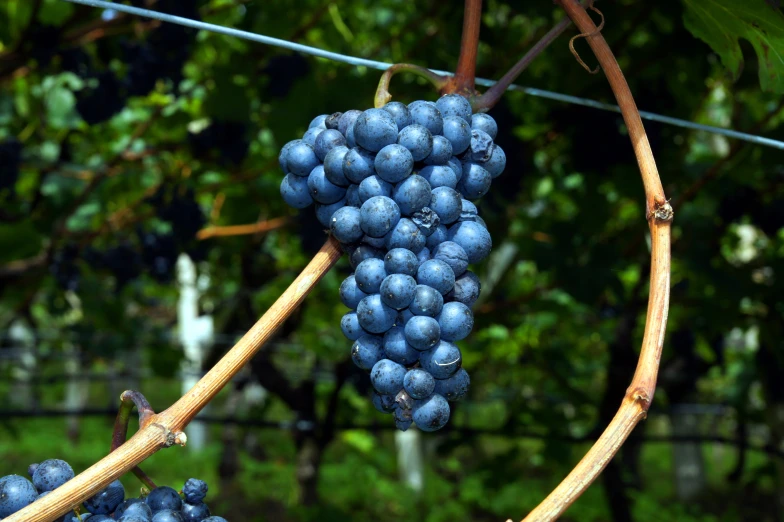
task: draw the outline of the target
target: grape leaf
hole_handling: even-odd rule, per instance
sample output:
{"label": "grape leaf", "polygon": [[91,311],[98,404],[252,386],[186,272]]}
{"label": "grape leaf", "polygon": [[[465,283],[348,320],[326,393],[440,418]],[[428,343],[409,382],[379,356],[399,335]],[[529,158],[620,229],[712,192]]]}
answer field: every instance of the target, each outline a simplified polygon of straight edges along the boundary
{"label": "grape leaf", "polygon": [[759,59],[759,76],[762,89],[778,93],[784,93],[784,16],[774,0],[683,0],[685,5],[684,22],[687,29],[696,37],[707,43],[721,58],[723,64],[737,78],[741,72],[744,61],[738,39],[743,38],[751,43]]}

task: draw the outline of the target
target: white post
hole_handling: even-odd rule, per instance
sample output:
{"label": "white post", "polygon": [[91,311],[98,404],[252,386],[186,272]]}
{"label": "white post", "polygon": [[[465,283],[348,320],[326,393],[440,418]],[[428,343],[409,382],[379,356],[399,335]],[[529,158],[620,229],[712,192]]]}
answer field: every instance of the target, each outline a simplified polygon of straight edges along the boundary
{"label": "white post", "polygon": [[424,484],[423,457],[421,435],[420,431],[412,427],[405,432],[396,430],[395,436],[398,458],[398,464],[401,480],[418,493],[422,491]]}

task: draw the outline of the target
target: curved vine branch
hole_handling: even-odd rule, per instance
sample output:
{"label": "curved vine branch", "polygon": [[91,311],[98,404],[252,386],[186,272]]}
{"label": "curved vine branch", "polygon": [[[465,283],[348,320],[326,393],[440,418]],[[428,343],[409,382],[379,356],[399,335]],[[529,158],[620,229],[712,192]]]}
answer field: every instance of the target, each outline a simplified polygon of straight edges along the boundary
{"label": "curved vine branch", "polygon": [[391,93],[389,91],[389,87],[392,77],[399,72],[409,72],[426,79],[435,86],[439,90],[443,89],[452,78],[440,75],[426,68],[412,64],[400,63],[392,66],[385,70],[380,79],[374,99],[374,107],[381,108],[392,99]]}
{"label": "curved vine branch", "polygon": [[584,9],[577,0],[557,0],[582,33],[587,34],[586,39],[604,71],[619,105],[630,136],[641,173],[646,197],[646,215],[651,235],[651,268],[648,306],[642,346],[637,368],[617,413],[595,444],[564,480],[523,520],[529,522],[554,521],[588,488],[618,451],[636,425],[646,417],[654,395],[669,308],[671,223],[673,218],[673,211],[665,196],[647,136],[628,85],[613,54],[602,35]]}
{"label": "curved vine branch", "polygon": [[288,288],[257,322],[213,368],[190,390],[173,405],[162,413],[144,415],[143,425],[134,436],[100,461],[46,496],[4,520],[4,522],[49,522],[71,510],[72,506],[76,505],[93,496],[113,481],[159,450],[185,441],[183,431],[188,424],[267,342],[278,328],[302,302],[318,282],[340,258],[342,252],[337,241],[331,237]]}

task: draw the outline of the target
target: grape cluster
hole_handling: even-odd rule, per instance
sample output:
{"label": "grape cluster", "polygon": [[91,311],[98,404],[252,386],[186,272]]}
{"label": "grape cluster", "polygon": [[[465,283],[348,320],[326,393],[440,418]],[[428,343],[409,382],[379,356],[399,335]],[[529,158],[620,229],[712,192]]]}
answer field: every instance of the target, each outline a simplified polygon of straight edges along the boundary
{"label": "grape cluster", "polygon": [[[143,498],[125,498],[125,491],[120,481],[116,480],[94,496],[83,503],[83,509],[70,512],[58,518],[56,522],[78,522],[88,520],[95,522],[226,522],[225,518],[211,515],[208,507],[203,501],[206,496],[208,488],[207,484],[200,480],[191,478],[186,481],[180,493],[169,487],[163,486],[152,490]],[[11,475],[0,477],[0,520],[17,512],[64,484],[75,476],[73,470],[67,462],[57,459],[51,459],[40,463],[30,465],[27,470],[31,480],[18,475]]]}
{"label": "grape cluster", "polygon": [[397,428],[405,430],[413,424],[426,432],[441,429],[451,416],[448,401],[460,399],[467,393],[470,380],[462,365],[461,353],[455,342],[467,337],[473,326],[472,306],[481,291],[478,277],[467,268],[488,256],[492,245],[491,237],[473,202],[488,192],[492,179],[502,174],[506,161],[504,151],[494,143],[498,127],[490,115],[474,113],[465,97],[452,94],[434,101],[416,101],[408,105],[393,101],[381,108],[316,116],[302,138],[290,142],[283,147],[278,161],[285,174],[280,192],[287,204],[301,210],[314,203],[318,220],[345,247],[354,271],[340,286],[340,299],[351,311],[340,321],[344,335],[354,342],[350,355],[357,366],[369,372],[374,391],[373,403],[379,411],[393,414]]}

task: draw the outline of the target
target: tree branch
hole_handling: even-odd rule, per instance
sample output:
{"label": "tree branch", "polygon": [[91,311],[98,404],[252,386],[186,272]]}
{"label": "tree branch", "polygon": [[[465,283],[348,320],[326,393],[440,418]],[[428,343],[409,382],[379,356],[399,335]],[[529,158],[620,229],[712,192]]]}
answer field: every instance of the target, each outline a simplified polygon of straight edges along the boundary
{"label": "tree branch", "polygon": [[189,423],[264,345],[287,317],[295,310],[323,276],[339,259],[342,252],[338,243],[334,238],[330,238],[302,272],[272,306],[217,364],[189,391],[173,405],[162,413],[150,416],[148,423],[129,440],[97,463],[38,501],[5,519],[5,522],[48,522],[68,512],[70,508],[93,496],[111,482],[162,448],[171,446]]}
{"label": "tree branch", "polygon": [[623,115],[640,169],[646,196],[646,215],[651,235],[651,269],[648,308],[641,352],[636,371],[619,410],[595,444],[558,487],[523,520],[530,522],[551,521],[556,519],[578,498],[597,477],[617,452],[638,422],[645,418],[653,398],[669,308],[670,264],[670,233],[673,211],[665,196],[650,146],[635,103],[627,83],[613,54],[602,35],[584,9],[577,0],[557,0],[586,38],[606,75]]}
{"label": "tree branch", "polygon": [[256,234],[264,233],[281,228],[290,222],[289,217],[281,217],[244,225],[218,226],[212,226],[201,229],[196,236],[198,240],[203,240],[215,237],[221,237]]}

